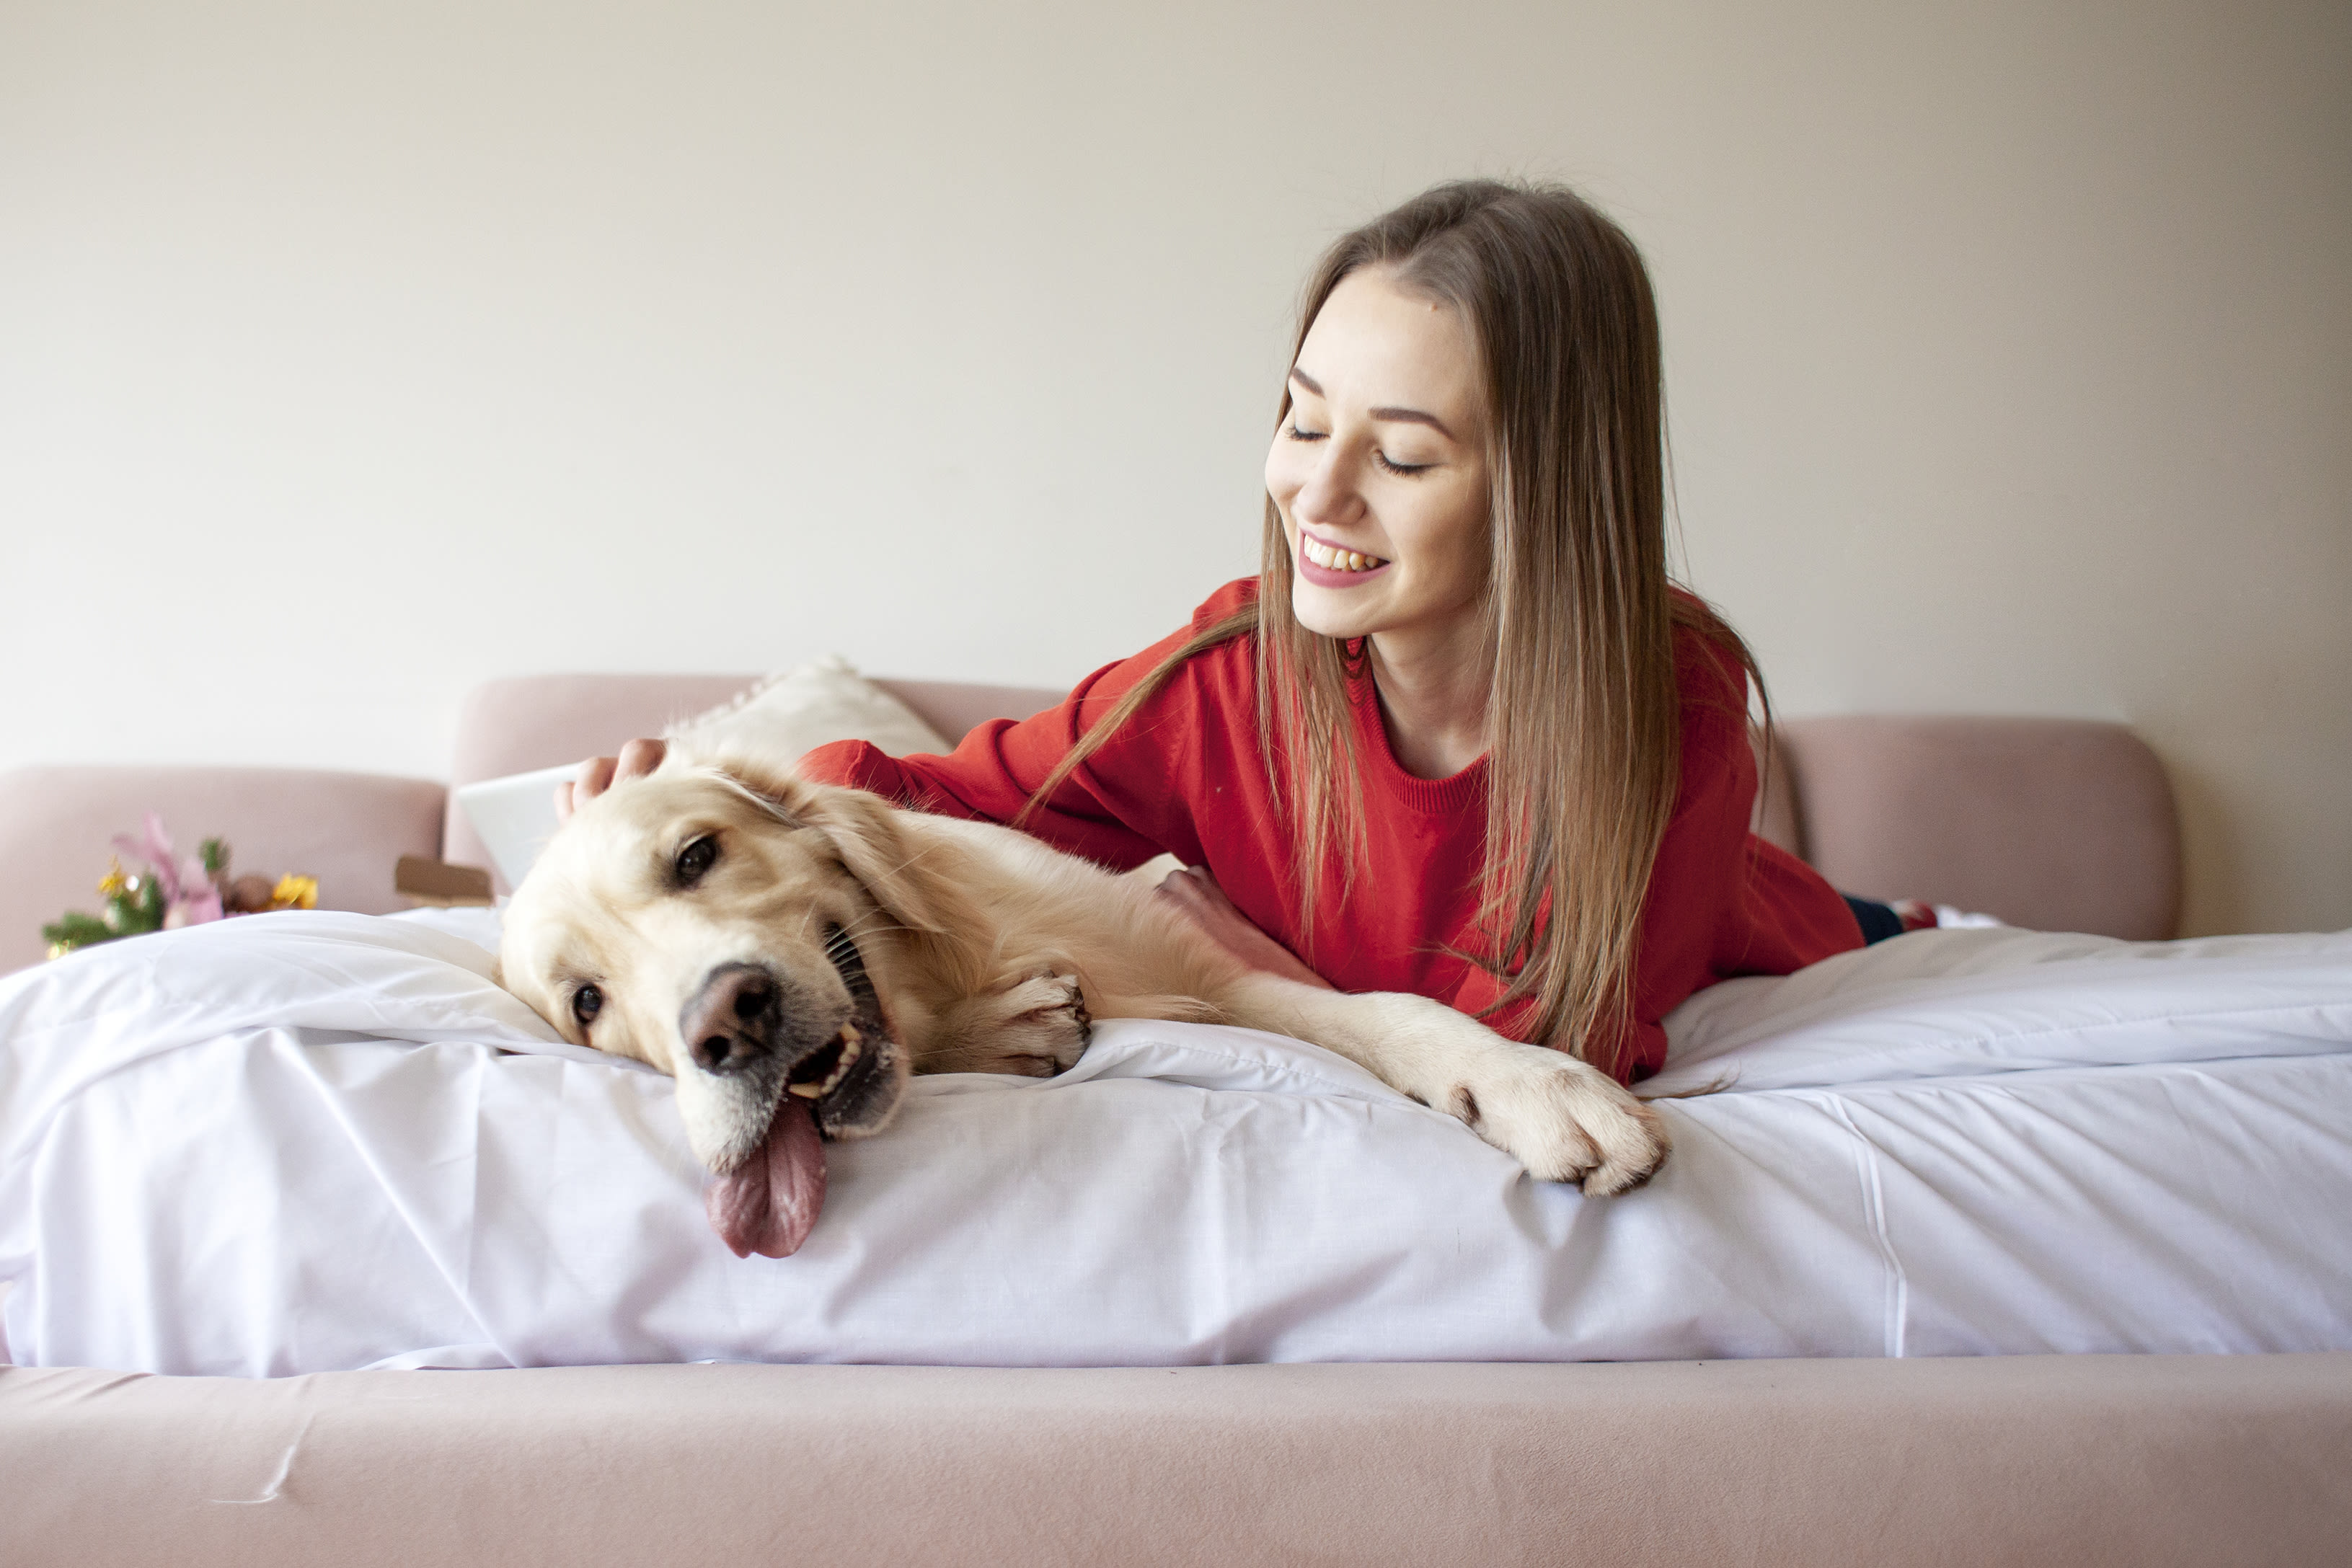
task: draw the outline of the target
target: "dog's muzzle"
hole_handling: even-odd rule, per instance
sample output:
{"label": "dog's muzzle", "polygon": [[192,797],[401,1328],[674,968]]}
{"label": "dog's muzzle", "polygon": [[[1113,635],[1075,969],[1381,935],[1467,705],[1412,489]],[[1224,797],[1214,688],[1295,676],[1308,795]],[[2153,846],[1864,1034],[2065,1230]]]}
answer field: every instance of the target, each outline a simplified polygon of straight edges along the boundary
{"label": "dog's muzzle", "polygon": [[760,1097],[787,1095],[814,1103],[822,1131],[849,1132],[870,1119],[869,1092],[885,1088],[892,1043],[879,1000],[856,946],[839,926],[826,928],[826,955],[849,995],[853,1013],[846,1023],[836,1022],[838,1003],[822,1005],[782,982],[771,969],[756,963],[732,962],[715,967],[680,1010],[679,1032],[693,1065],[713,1077],[735,1082],[739,1092]]}
{"label": "dog's muzzle", "polygon": [[756,964],[730,963],[714,968],[680,1014],[682,1034],[695,1066],[727,1083],[726,1095],[762,1117],[765,1131],[745,1157],[718,1169],[705,1191],[706,1210],[716,1231],[738,1255],[787,1256],[800,1248],[823,1205],[825,1182],[824,1139],[861,1136],[880,1128],[895,1107],[898,1051],[856,947],[839,927],[828,927],[826,953],[849,996],[852,1016],[841,1020],[838,998],[821,1005]]}

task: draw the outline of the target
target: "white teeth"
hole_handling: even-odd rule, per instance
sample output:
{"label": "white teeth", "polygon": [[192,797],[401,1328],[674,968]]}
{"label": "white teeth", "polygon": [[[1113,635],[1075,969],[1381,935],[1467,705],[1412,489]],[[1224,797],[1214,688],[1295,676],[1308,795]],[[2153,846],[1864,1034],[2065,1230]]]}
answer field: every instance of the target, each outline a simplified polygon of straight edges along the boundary
{"label": "white teeth", "polygon": [[855,1024],[844,1026],[841,1037],[845,1046],[835,1067],[822,1082],[793,1082],[787,1085],[788,1094],[806,1099],[818,1099],[838,1087],[863,1053],[862,1037]]}
{"label": "white teeth", "polygon": [[1327,570],[1360,572],[1386,563],[1383,558],[1335,549],[1309,538],[1302,540],[1302,553],[1312,562]]}

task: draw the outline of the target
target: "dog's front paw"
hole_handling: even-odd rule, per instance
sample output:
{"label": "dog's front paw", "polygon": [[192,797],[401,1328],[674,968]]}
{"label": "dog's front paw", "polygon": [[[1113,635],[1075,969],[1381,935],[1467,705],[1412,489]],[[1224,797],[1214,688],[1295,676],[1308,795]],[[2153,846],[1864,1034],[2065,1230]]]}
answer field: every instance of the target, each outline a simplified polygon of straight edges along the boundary
{"label": "dog's front paw", "polygon": [[1038,1076],[1049,1076],[1075,1065],[1091,1038],[1091,1019],[1079,982],[1073,977],[1047,971],[1027,977],[1000,998],[1007,1016],[1003,1026],[1007,1051],[1040,1063],[1034,1070]]}
{"label": "dog's front paw", "polygon": [[919,1068],[925,1071],[971,1071],[1050,1077],[1076,1064],[1091,1037],[1091,1019],[1077,979],[1048,970],[1031,975],[1000,989],[969,998],[960,1005]]}
{"label": "dog's front paw", "polygon": [[1670,1140],[1657,1114],[1613,1080],[1580,1061],[1544,1048],[1513,1044],[1459,1077],[1438,1103],[1495,1145],[1517,1158],[1540,1179],[1577,1183],[1587,1196],[1611,1196],[1641,1185],[1661,1166],[1670,1150]]}

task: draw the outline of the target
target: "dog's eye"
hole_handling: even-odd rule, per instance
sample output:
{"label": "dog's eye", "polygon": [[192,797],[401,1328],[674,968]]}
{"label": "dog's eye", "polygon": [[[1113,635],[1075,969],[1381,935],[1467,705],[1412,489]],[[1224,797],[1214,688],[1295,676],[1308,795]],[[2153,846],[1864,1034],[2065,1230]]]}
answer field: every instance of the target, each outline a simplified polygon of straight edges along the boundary
{"label": "dog's eye", "polygon": [[675,873],[681,883],[691,885],[704,875],[718,858],[719,849],[714,836],[707,835],[691,841],[680,851],[675,862]]}
{"label": "dog's eye", "polygon": [[572,999],[572,1009],[575,1017],[583,1027],[592,1023],[601,1011],[604,1000],[600,988],[593,985],[584,985],[575,991]]}

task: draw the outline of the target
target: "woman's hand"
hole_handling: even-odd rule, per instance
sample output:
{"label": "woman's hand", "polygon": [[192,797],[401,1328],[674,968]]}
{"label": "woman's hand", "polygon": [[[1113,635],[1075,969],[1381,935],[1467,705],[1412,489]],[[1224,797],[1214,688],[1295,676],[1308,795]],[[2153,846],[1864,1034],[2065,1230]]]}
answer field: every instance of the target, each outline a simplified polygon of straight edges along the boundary
{"label": "woman's hand", "polygon": [[577,778],[556,785],[554,797],[559,821],[568,820],[577,808],[619,782],[649,775],[658,768],[667,755],[666,741],[643,737],[630,740],[620,750],[618,757],[595,757],[582,762]]}
{"label": "woman's hand", "polygon": [[1204,866],[1172,871],[1159,885],[1154,896],[1174,907],[1201,930],[1248,967],[1321,988],[1335,989],[1286,948],[1251,922],[1229,900]]}

